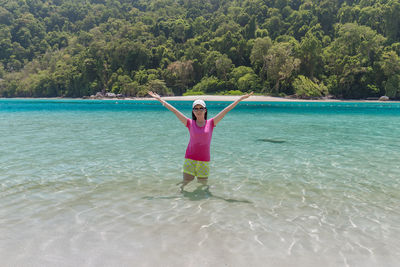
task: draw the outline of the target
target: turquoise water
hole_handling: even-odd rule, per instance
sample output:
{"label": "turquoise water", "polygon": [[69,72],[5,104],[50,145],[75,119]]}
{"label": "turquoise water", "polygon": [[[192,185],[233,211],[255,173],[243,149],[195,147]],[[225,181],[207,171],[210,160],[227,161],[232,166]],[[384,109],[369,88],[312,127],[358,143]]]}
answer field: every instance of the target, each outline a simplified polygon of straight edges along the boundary
{"label": "turquoise water", "polygon": [[[173,114],[154,101],[25,100],[15,99],[0,99],[0,226],[0,258],[3,266],[319,266],[397,266],[400,259],[400,103],[243,102],[228,114],[214,130],[211,152],[210,190],[200,189],[194,181],[181,194],[176,185],[182,178],[181,168],[188,139],[187,129]],[[208,102],[209,117],[214,116],[230,102]],[[189,117],[191,102],[170,101]]]}

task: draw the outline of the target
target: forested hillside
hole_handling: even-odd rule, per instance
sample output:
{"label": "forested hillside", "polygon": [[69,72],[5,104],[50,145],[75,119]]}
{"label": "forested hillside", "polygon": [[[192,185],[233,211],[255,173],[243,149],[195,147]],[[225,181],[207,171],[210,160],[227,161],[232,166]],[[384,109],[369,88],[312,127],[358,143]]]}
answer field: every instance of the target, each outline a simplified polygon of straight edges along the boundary
{"label": "forested hillside", "polygon": [[111,92],[128,96],[144,96],[149,89],[164,95],[235,93],[252,91],[272,95],[295,95],[299,97],[315,97],[330,95],[339,98],[363,98],[387,95],[392,98],[400,98],[400,0],[236,0],[132,0],[0,0],[0,96],[51,97],[59,96],[72,97],[88,96],[97,92]]}

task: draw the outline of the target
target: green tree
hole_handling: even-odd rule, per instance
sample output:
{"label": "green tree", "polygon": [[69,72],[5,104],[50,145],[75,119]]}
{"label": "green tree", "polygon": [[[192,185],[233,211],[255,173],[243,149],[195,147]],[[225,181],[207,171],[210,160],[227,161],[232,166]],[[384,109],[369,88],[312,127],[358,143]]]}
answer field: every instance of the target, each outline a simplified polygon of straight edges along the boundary
{"label": "green tree", "polygon": [[226,81],[227,79],[227,75],[230,71],[233,65],[231,60],[225,55],[224,55],[215,60],[215,65],[218,77]]}
{"label": "green tree", "polygon": [[13,14],[3,7],[0,6],[0,24],[7,25],[11,25],[13,22],[14,17]]}
{"label": "green tree", "polygon": [[322,60],[321,54],[322,52],[322,43],[317,37],[310,33],[307,33],[305,37],[301,41],[299,49],[299,55],[301,62],[300,68],[303,73],[312,79],[319,66],[319,65]]}
{"label": "green tree", "polygon": [[386,30],[385,32],[388,39],[391,42],[399,41],[400,37],[400,1],[398,0],[390,0],[384,5],[383,10],[383,18]]}
{"label": "green tree", "polygon": [[208,22],[204,17],[200,16],[195,18],[192,24],[193,32],[193,33],[195,36],[202,35],[202,34],[207,32],[208,31],[207,26]]}
{"label": "green tree", "polygon": [[263,70],[266,74],[269,81],[274,84],[273,93],[280,93],[280,83],[287,80],[291,78],[295,71],[299,70],[300,60],[294,56],[292,44],[288,43],[284,42],[285,43],[276,43],[269,49],[269,53],[264,57],[264,61]]}
{"label": "green tree", "polygon": [[400,96],[400,58],[397,53],[393,51],[389,51],[384,53],[382,62],[381,63],[382,68],[387,79],[385,83],[385,95],[391,98],[399,98]]}
{"label": "green tree", "polygon": [[325,65],[325,70],[335,77],[336,82],[329,82],[328,86],[331,93],[339,97],[348,98],[360,98],[379,93],[379,77],[380,67],[378,63],[382,54],[383,44],[386,39],[367,26],[361,26],[352,23],[348,23],[343,25],[339,25],[337,29],[337,37],[328,47],[324,49],[323,54]]}
{"label": "green tree", "polygon": [[1,62],[0,65],[0,79],[2,79],[3,78],[5,73],[3,64]]}
{"label": "green tree", "polygon": [[239,79],[247,74],[255,74],[252,68],[244,66],[240,66],[235,68],[234,68],[229,75],[232,80],[233,83],[236,83]]}
{"label": "green tree", "polygon": [[251,51],[250,58],[251,63],[256,71],[259,71],[262,67],[264,63],[264,58],[267,54],[268,51],[272,45],[272,41],[269,37],[265,37],[263,38],[257,38],[254,42],[254,44]]}
{"label": "green tree", "polygon": [[253,15],[253,17],[251,17],[249,21],[245,27],[244,26],[243,34],[246,39],[253,39],[255,37],[256,27],[256,19]]}
{"label": "green tree", "polygon": [[260,80],[258,76],[257,76],[252,68],[243,66],[239,66],[239,67],[233,69],[230,74],[230,82],[238,89],[242,91],[245,91],[256,90],[260,89]]}
{"label": "green tree", "polygon": [[11,37],[12,39],[10,28],[6,26],[2,25],[0,25],[0,60],[4,60],[4,62],[8,62],[4,59],[8,59],[13,55],[12,50],[13,52]]}
{"label": "green tree", "polygon": [[[317,4],[314,2],[312,7],[311,8],[315,9],[315,13],[321,26],[323,31],[327,34],[331,35],[334,31],[334,26],[337,21],[337,15],[338,9],[337,5],[339,4],[339,1],[326,0],[322,0],[317,2],[319,3]],[[309,4],[306,1],[303,5],[303,7],[307,9],[309,7],[305,7]]]}
{"label": "green tree", "polygon": [[[161,95],[168,96],[173,95],[172,91],[166,87],[165,81],[156,79],[157,80],[153,80],[149,81],[146,87],[146,89],[145,96],[149,90],[157,93]],[[141,94],[140,96],[142,96]]]}
{"label": "green tree", "polygon": [[142,67],[147,67],[149,63],[151,57],[151,53],[143,44],[135,42],[125,40],[121,43],[114,44],[115,48],[112,56],[113,58],[111,66],[113,70],[117,69],[121,66],[128,71],[136,70]]}
{"label": "green tree", "polygon": [[359,6],[350,6],[345,3],[344,3],[340,9],[338,11],[339,22],[342,24],[348,23],[352,23],[356,22],[358,17],[359,17],[360,10]]}
{"label": "green tree", "polygon": [[209,76],[216,76],[222,79],[226,80],[227,76],[227,73],[229,73],[232,66],[232,61],[224,54],[219,53],[221,52],[216,51],[213,51],[209,52],[205,60],[204,64],[205,74]]}
{"label": "green tree", "polygon": [[238,79],[237,83],[237,87],[240,91],[244,92],[248,91],[257,90],[259,87],[259,79],[257,75],[253,73],[248,73]]}
{"label": "green tree", "polygon": [[383,17],[384,17],[383,13],[383,9],[378,5],[376,4],[372,6],[370,5],[361,8],[358,18],[358,24],[367,26],[377,31],[378,33],[383,34],[385,33],[385,25]]}
{"label": "green tree", "polygon": [[164,76],[167,82],[168,87],[173,88],[174,93],[180,95],[187,90],[188,86],[194,81],[194,73],[193,62],[189,60],[190,61],[177,61],[172,63],[168,66]]}
{"label": "green tree", "polygon": [[232,84],[228,82],[222,81],[217,78],[213,76],[209,77],[205,76],[207,77],[203,77],[203,79],[193,87],[191,91],[193,92],[214,93],[220,91],[232,90],[233,88]]}
{"label": "green tree", "polygon": [[298,11],[295,11],[289,16],[287,20],[290,25],[287,33],[294,37],[294,38],[299,39],[305,35],[309,30],[311,28],[317,23],[317,17],[313,14],[311,10],[302,10]]}
{"label": "green tree", "polygon": [[329,92],[328,91],[327,87],[322,84],[319,84],[314,82],[310,79],[302,75],[299,75],[292,83],[296,96],[302,98],[307,98],[320,97],[325,95]]}
{"label": "green tree", "polygon": [[270,34],[271,34],[271,38],[274,39],[278,37],[284,30],[284,23],[281,17],[281,15],[276,15],[267,19],[263,26],[263,28],[267,29]]}
{"label": "green tree", "polygon": [[174,22],[171,31],[172,29],[171,35],[173,39],[177,42],[184,42],[189,34],[189,32],[191,28],[189,24],[184,20],[182,19],[177,19],[179,20],[174,20]]}

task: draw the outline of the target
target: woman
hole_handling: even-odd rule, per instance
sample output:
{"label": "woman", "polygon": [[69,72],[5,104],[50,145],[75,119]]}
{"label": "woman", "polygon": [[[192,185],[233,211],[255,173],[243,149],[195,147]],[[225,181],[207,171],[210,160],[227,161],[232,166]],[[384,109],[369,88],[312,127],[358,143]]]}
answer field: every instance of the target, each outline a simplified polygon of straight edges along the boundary
{"label": "woman", "polygon": [[209,173],[210,151],[210,147],[213,129],[229,111],[233,109],[239,102],[251,96],[253,92],[242,96],[223,110],[213,118],[207,120],[207,110],[205,102],[202,100],[194,100],[192,107],[192,119],[187,118],[187,117],[171,105],[165,101],[156,93],[149,91],[148,94],[162,103],[162,105],[174,113],[181,122],[188,128],[190,135],[189,143],[186,151],[183,169],[183,179],[181,189],[196,177],[199,182],[205,185],[207,184]]}

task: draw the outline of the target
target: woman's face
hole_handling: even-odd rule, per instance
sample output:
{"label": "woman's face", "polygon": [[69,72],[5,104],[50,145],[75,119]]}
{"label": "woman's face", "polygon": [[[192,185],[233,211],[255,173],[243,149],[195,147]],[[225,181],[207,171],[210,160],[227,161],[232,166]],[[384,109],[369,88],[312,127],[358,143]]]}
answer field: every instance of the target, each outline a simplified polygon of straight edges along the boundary
{"label": "woman's face", "polygon": [[204,107],[200,105],[196,105],[193,109],[193,113],[194,113],[197,119],[204,119],[205,111],[206,113],[206,108],[204,108]]}

